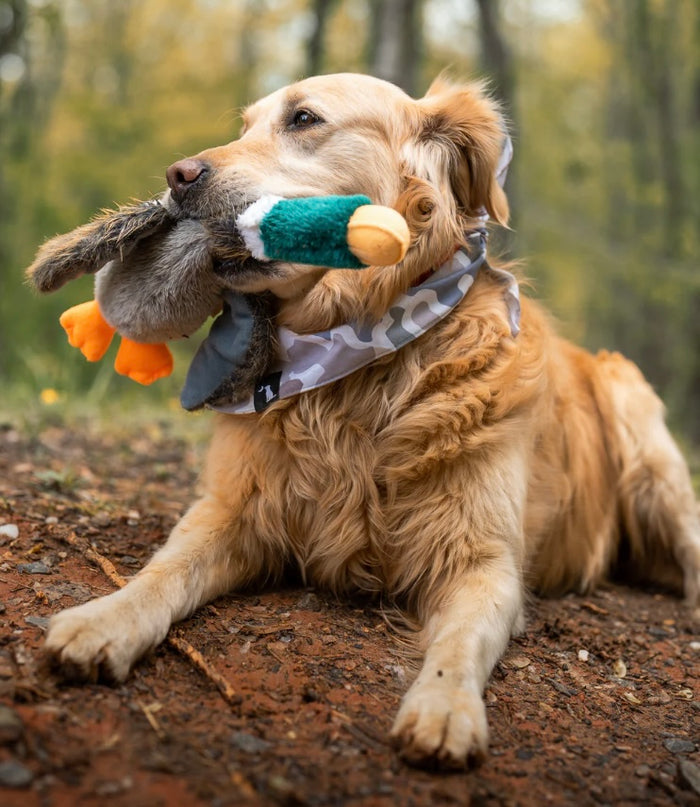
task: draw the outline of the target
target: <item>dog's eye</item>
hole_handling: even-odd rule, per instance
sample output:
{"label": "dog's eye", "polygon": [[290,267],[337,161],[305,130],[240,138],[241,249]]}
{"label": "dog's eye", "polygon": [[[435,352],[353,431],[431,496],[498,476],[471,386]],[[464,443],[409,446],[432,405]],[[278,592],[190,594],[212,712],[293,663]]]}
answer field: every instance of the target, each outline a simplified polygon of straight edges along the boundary
{"label": "dog's eye", "polygon": [[306,109],[297,109],[294,113],[288,125],[288,128],[293,129],[300,129],[307,128],[322,121],[321,118],[314,113]]}

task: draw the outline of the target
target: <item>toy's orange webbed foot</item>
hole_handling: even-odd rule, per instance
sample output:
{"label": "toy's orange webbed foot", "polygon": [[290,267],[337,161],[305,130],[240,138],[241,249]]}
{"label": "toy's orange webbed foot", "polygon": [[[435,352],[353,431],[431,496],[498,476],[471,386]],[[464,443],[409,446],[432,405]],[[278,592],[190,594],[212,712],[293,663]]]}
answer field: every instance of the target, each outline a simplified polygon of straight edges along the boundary
{"label": "toy's orange webbed foot", "polygon": [[105,320],[96,301],[92,300],[75,306],[62,313],[59,322],[66,332],[70,346],[79,348],[88,361],[95,362],[100,360],[106,352],[110,344],[115,331]]}
{"label": "toy's orange webbed foot", "polygon": [[115,369],[119,374],[124,375],[143,385],[149,385],[158,379],[170,375],[173,368],[173,358],[171,352],[165,344],[152,344],[138,343],[123,337],[115,361]]}

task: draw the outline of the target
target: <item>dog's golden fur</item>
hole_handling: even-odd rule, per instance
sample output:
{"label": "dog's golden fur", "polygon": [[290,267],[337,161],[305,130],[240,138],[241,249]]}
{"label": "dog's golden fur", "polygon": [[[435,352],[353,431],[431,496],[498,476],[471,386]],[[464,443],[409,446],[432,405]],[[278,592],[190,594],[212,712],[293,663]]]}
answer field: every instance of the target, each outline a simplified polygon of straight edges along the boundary
{"label": "dog's golden fur", "polygon": [[[526,587],[545,593],[590,589],[613,569],[623,547],[627,566],[641,577],[675,585],[695,608],[700,593],[700,528],[688,471],[663,422],[663,407],[636,367],[616,353],[593,356],[559,338],[539,304],[523,299],[520,335],[512,337],[501,285],[486,268],[455,312],[403,349],[331,385],[272,405],[262,416],[216,416],[214,436],[203,476],[203,493],[147,567],[121,592],[60,614],[52,622],[47,646],[63,665],[88,675],[102,667],[121,680],[137,657],[163,639],[172,621],[183,618],[201,603],[237,586],[280,577],[291,563],[311,582],[339,592],[380,592],[418,622],[425,661],[397,716],[393,735],[406,759],[460,765],[485,751],[488,730],[480,692],[513,631],[521,628]],[[371,78],[344,75],[314,78],[273,94],[248,110],[242,139],[196,157],[209,167],[207,177],[185,197],[193,215],[223,209],[234,192],[252,199],[265,192],[287,195],[362,192],[405,213],[413,244],[402,265],[322,273],[292,265],[273,278],[245,276],[241,291],[273,290],[282,300],[279,322],[304,333],[321,330],[348,320],[380,318],[396,296],[451,254],[484,207],[497,222],[507,221],[507,200],[493,177],[504,136],[498,110],[479,85],[454,86],[438,80],[424,99],[415,102],[393,87]],[[300,109],[313,111],[314,123],[296,127],[294,113]]]}

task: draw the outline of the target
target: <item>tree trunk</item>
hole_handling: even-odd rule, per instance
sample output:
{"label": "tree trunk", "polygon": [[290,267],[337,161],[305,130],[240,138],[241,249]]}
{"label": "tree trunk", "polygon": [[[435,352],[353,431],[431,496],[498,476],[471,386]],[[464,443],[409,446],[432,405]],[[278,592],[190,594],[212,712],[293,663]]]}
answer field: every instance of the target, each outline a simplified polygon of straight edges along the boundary
{"label": "tree trunk", "polygon": [[681,257],[684,251],[683,234],[687,209],[685,184],[681,167],[682,157],[680,143],[677,89],[673,74],[674,62],[672,55],[678,32],[678,4],[676,0],[668,0],[661,12],[662,17],[657,26],[658,34],[656,68],[654,92],[658,129],[661,176],[665,191],[665,238],[664,251],[670,256]]}
{"label": "tree trunk", "polygon": [[[0,79],[0,263],[0,267],[5,270],[11,262],[8,241],[11,236],[14,201],[14,195],[8,191],[9,181],[6,175],[5,161],[12,154],[16,140],[15,119],[16,94],[22,91],[22,83],[26,81],[24,77],[19,79],[19,85],[9,92],[13,95],[6,95],[4,82]],[[11,15],[8,26],[0,30],[0,57],[11,55],[23,58],[26,78],[27,59],[25,49],[25,32],[27,20],[27,0],[11,0],[8,7]],[[6,291],[4,284],[17,281],[8,271],[0,271],[0,294],[4,299]],[[7,350],[0,350],[0,377],[6,372]],[[0,325],[0,344],[7,343],[2,332],[4,328]]]}
{"label": "tree trunk", "polygon": [[[6,94],[4,82],[0,80],[0,139],[3,152],[14,151],[14,124],[18,123],[17,115],[21,115],[30,82],[29,57],[26,39],[28,9],[27,0],[12,0],[9,4],[9,24],[0,31],[0,57],[17,57],[24,66],[24,73],[19,77],[15,86]],[[6,198],[2,190],[2,164],[0,164],[0,206]],[[0,222],[5,218],[0,215]]]}
{"label": "tree trunk", "polygon": [[324,59],[324,39],[328,20],[333,7],[335,4],[335,0],[313,0],[313,26],[311,35],[308,41],[307,52],[306,75],[311,76],[316,75],[322,72]]}
{"label": "tree trunk", "polygon": [[410,95],[415,96],[418,90],[419,69],[422,57],[422,49],[421,0],[371,0],[372,22],[370,48],[370,70],[373,75],[391,82],[402,88]]}
{"label": "tree trunk", "polygon": [[245,106],[257,100],[259,89],[257,80],[259,56],[258,37],[250,34],[258,29],[260,18],[265,8],[258,0],[246,0],[244,8],[244,21],[241,27],[239,43],[240,54],[235,83],[233,87],[235,106]]}
{"label": "tree trunk", "polygon": [[[481,66],[484,73],[492,83],[495,89],[496,96],[501,103],[509,131],[513,136],[517,135],[516,82],[514,63],[503,32],[500,4],[499,0],[477,0],[481,46]],[[513,229],[517,229],[518,191],[516,163],[509,168],[506,186],[511,211],[510,224]]]}
{"label": "tree trunk", "polygon": [[493,83],[498,97],[504,105],[505,112],[512,121],[514,117],[515,103],[515,72],[511,55],[503,34],[499,0],[477,0],[479,11],[479,16],[481,40],[481,60],[482,68]]}
{"label": "tree trunk", "polygon": [[679,131],[679,112],[676,98],[677,90],[675,77],[678,17],[679,11],[677,2],[670,0],[653,6],[646,0],[637,0],[634,4],[622,5],[628,16],[625,27],[628,31],[627,54],[629,81],[635,91],[630,100],[630,123],[629,136],[633,143],[633,161],[641,198],[650,197],[645,189],[656,180],[660,179],[664,192],[663,217],[658,216],[658,207],[647,202],[641,206],[648,209],[636,226],[640,233],[655,225],[656,220],[663,222],[661,253],[679,258],[683,251],[682,234],[687,210],[685,186],[681,168],[682,160]]}

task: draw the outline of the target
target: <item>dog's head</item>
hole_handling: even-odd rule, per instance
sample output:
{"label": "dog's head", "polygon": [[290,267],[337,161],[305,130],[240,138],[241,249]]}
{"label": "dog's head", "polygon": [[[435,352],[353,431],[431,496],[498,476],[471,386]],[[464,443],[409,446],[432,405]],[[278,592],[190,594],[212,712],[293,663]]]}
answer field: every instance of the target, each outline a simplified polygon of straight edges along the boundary
{"label": "dog's head", "polygon": [[[509,216],[506,198],[496,179],[496,169],[506,136],[498,108],[477,83],[458,87],[438,78],[423,99],[413,100],[394,85],[368,76],[343,74],[310,78],[277,91],[249,107],[243,114],[243,130],[240,139],[173,164],[166,172],[170,189],[162,201],[173,216],[229,223],[238,211],[265,194],[292,197],[332,194],[365,194],[375,203],[396,207],[407,217],[413,242],[403,272],[408,282],[426,270],[425,264],[447,254],[462,240],[463,234],[486,214],[503,225]],[[297,296],[317,283],[324,271],[294,264],[240,264],[230,258],[224,230],[215,226],[213,249],[218,270],[228,285],[247,292],[270,290],[285,298]]]}

